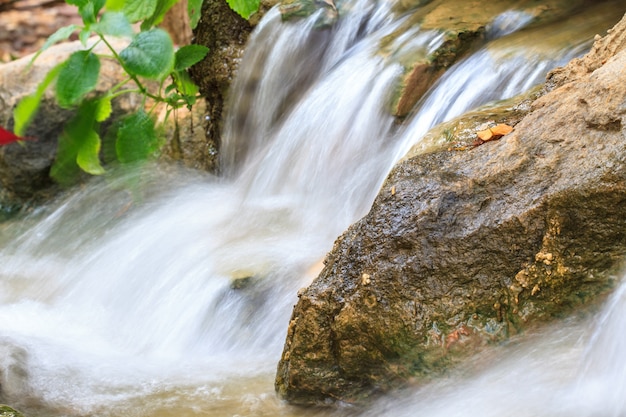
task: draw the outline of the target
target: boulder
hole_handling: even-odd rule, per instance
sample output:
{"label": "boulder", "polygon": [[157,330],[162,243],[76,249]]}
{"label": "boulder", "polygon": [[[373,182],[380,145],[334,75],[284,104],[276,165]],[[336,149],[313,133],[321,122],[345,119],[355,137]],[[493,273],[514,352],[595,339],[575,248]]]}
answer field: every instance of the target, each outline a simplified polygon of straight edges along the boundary
{"label": "boulder", "polygon": [[[325,262],[325,268],[309,287],[301,291],[292,315],[282,357],[277,369],[276,388],[282,398],[297,404],[317,404],[335,401],[360,402],[376,394],[436,375],[486,345],[501,342],[532,327],[580,311],[611,291],[626,255],[626,70],[626,49],[619,47],[586,67],[591,69],[563,82],[533,102],[512,133],[464,151],[442,149],[428,153],[415,152],[392,170],[368,214],[339,237]],[[626,17],[611,32],[620,34],[626,27]],[[605,40],[598,40],[592,52],[601,48]]]}

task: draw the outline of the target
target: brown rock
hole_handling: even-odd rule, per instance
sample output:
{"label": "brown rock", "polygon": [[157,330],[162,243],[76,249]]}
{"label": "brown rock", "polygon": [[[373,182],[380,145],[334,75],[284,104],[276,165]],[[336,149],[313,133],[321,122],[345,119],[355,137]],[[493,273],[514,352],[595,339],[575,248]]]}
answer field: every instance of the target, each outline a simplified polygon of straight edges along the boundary
{"label": "brown rock", "polygon": [[[512,133],[467,152],[441,151],[413,156],[397,165],[387,180],[368,215],[352,226],[338,239],[319,277],[301,294],[292,316],[283,354],[277,370],[276,389],[282,397],[294,403],[320,403],[336,400],[355,402],[404,384],[410,380],[427,378],[475,352],[481,345],[507,339],[511,335],[582,308],[610,290],[626,254],[626,146],[624,124],[626,120],[626,51],[621,51],[604,63],[595,63],[597,69],[539,98]],[[625,17],[613,32],[626,27]]]}

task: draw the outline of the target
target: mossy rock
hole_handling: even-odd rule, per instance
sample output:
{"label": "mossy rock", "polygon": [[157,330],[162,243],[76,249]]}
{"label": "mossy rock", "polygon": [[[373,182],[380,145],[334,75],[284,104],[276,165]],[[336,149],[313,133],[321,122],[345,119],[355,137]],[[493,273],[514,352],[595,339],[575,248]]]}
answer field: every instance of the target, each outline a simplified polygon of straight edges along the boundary
{"label": "mossy rock", "polygon": [[0,405],[0,417],[24,417],[23,414],[16,410],[6,405]]}

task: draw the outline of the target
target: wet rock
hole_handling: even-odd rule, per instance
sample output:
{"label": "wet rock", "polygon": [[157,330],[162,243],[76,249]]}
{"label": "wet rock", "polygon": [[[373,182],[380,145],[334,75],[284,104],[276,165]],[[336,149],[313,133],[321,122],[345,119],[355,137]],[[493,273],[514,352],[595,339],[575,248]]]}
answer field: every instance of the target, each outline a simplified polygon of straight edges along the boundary
{"label": "wet rock", "polygon": [[[251,23],[244,19],[231,9],[225,0],[208,0],[203,2],[202,11],[202,16],[194,33],[194,43],[206,46],[210,49],[206,58],[191,68],[190,72],[194,80],[199,86],[201,93],[206,100],[206,117],[203,126],[209,146],[218,151],[221,140],[222,118],[227,92],[240,63],[247,40],[253,27]],[[211,172],[217,172],[218,168],[217,154],[204,163],[211,167]]]}
{"label": "wet rock", "polygon": [[[319,277],[300,295],[292,316],[276,379],[277,393],[292,403],[307,404],[340,401],[359,402],[380,392],[432,377],[488,344],[502,341],[531,327],[580,310],[611,290],[626,254],[626,129],[626,71],[626,50],[617,47],[614,55],[591,71],[537,99],[510,134],[467,151],[440,150],[424,154],[417,153],[394,167],[369,213],[339,237]],[[625,18],[613,32],[626,28]]]}
{"label": "wet rock", "polygon": [[206,122],[206,101],[202,99],[196,102],[191,110],[184,108],[179,109],[172,114],[171,118],[165,126],[165,135],[167,142],[161,150],[161,159],[168,161],[178,161],[187,167],[208,172],[215,172],[217,164],[216,162],[218,153],[216,145],[213,141],[207,140],[205,128]]}
{"label": "wet rock", "polygon": [[[27,369],[28,363],[28,354],[24,349],[17,346],[8,340],[2,339],[0,342],[0,403],[21,404],[25,404],[29,402],[36,401],[30,398],[29,377]],[[2,408],[0,408],[0,416],[2,416]]]}
{"label": "wet rock", "polygon": [[433,83],[443,75],[448,68],[461,59],[469,52],[482,45],[488,40],[511,32],[524,26],[538,26],[558,20],[563,20],[589,6],[584,0],[571,1],[553,0],[539,2],[533,1],[503,0],[488,3],[448,0],[433,0],[424,5],[422,1],[415,2],[409,0],[399,2],[396,6],[397,11],[409,14],[407,21],[393,34],[388,37],[387,42],[392,43],[413,27],[441,33],[444,39],[435,49],[425,54],[409,52],[407,57],[401,57],[400,61],[405,69],[392,108],[392,113],[399,117],[405,117]]}
{"label": "wet rock", "polygon": [[339,12],[335,3],[333,0],[285,0],[280,3],[279,9],[283,20],[286,21],[292,20],[297,18],[308,17],[318,12],[316,24],[316,28],[324,28],[329,27],[335,24],[339,16]]}

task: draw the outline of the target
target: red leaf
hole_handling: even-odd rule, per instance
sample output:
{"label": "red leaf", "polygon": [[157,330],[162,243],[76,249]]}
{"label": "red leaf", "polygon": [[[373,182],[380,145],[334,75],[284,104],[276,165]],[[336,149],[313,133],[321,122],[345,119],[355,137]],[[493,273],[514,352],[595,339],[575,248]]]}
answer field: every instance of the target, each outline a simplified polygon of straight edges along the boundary
{"label": "red leaf", "polygon": [[27,137],[20,137],[9,131],[4,129],[5,128],[0,127],[0,145],[6,145],[14,142],[32,139],[33,138]]}
{"label": "red leaf", "polygon": [[12,143],[21,140],[21,138],[13,133],[4,129],[4,128],[0,127],[0,145],[4,145]]}

